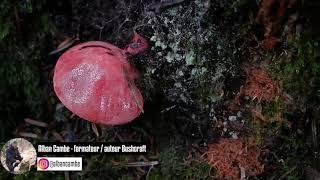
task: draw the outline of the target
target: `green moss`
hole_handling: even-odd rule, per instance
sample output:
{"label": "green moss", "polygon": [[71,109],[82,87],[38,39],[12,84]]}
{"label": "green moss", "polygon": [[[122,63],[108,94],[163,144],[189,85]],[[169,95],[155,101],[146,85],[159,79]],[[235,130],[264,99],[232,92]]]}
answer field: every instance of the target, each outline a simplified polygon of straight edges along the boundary
{"label": "green moss", "polygon": [[62,172],[53,174],[52,172],[42,173],[39,172],[35,173],[28,172],[28,173],[17,175],[13,175],[15,176],[11,179],[18,180],[26,180],[30,179],[37,180],[45,180],[53,178],[56,180],[64,180],[65,178]]}
{"label": "green moss", "polygon": [[159,159],[160,163],[159,166],[154,167],[154,168],[150,173],[148,177],[149,180],[176,179],[211,179],[210,177],[210,173],[211,167],[206,162],[198,161],[193,161],[189,164],[183,162],[183,159],[176,150],[171,147],[171,148],[166,149],[159,154]]}
{"label": "green moss", "polygon": [[267,103],[262,106],[262,113],[264,116],[267,123],[274,123],[272,122],[284,123],[282,122],[287,120],[281,116],[284,116],[282,115],[287,113],[287,106],[282,97],[277,96],[272,102]]}
{"label": "green moss", "polygon": [[314,84],[312,80],[316,80],[315,78],[320,76],[320,48],[318,47],[319,41],[310,39],[303,39],[295,43],[291,43],[290,48],[285,52],[284,52],[277,57],[280,57],[275,59],[272,66],[271,65],[271,70],[273,74],[276,79],[284,81],[284,87],[286,92],[299,94],[308,92],[307,93],[311,92]]}
{"label": "green moss", "polygon": [[[287,49],[280,52],[266,54],[268,58],[273,59],[272,63],[269,69],[275,80],[283,82],[283,89],[285,97],[277,96],[274,101],[263,104],[263,114],[269,123],[259,129],[259,134],[267,141],[268,137],[273,136],[273,142],[272,155],[269,163],[278,168],[274,173],[280,176],[294,169],[294,170],[287,175],[285,179],[300,179],[304,177],[304,171],[306,166],[311,166],[312,158],[312,143],[309,136],[309,129],[303,129],[307,127],[306,121],[295,113],[298,110],[302,112],[305,111],[305,107],[311,107],[320,100],[316,93],[320,88],[316,85],[319,83],[320,71],[320,50],[318,46],[319,40],[313,39],[304,36],[297,40],[289,43]],[[284,115],[280,122],[275,118],[279,111]]]}

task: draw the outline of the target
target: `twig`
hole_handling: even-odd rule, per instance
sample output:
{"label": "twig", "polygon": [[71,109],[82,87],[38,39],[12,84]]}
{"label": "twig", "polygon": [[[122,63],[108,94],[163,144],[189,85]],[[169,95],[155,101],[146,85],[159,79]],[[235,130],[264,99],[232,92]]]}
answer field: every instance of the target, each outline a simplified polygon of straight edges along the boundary
{"label": "twig", "polygon": [[172,105],[174,106],[171,106],[161,111],[160,113],[163,113],[169,111],[174,108],[176,107],[176,105]]}
{"label": "twig", "polygon": [[68,38],[61,43],[57,48],[56,50],[50,52],[49,55],[52,55],[62,51],[68,48],[72,45],[77,41],[79,40],[79,37],[78,36],[74,36],[76,37]]}
{"label": "twig", "polygon": [[[312,135],[313,149],[314,163],[314,167],[317,171],[319,167],[318,167],[319,151],[318,139],[317,130],[317,126],[315,117],[311,117],[311,125]],[[309,119],[310,121],[310,117],[309,115]]]}
{"label": "twig", "polygon": [[24,120],[25,122],[30,124],[33,125],[41,127],[43,127],[47,128],[48,126],[48,124],[44,122],[39,121],[28,118],[25,118]]}
{"label": "twig", "polygon": [[97,124],[91,123],[91,126],[93,131],[97,138],[99,138],[99,132],[96,125]]}
{"label": "twig", "polygon": [[133,80],[129,77],[129,73],[128,72],[124,66],[122,66],[123,72],[128,83],[129,87],[131,91],[135,102],[138,108],[141,109],[141,112],[144,113],[143,107],[140,102],[135,88]]}
{"label": "twig", "polygon": [[18,135],[20,136],[32,138],[37,139],[41,139],[37,134],[25,132],[19,132]]}
{"label": "twig", "polygon": [[53,131],[51,132],[54,137],[61,142],[64,142],[64,138],[58,133],[55,131]]}
{"label": "twig", "polygon": [[124,166],[129,167],[137,167],[152,166],[157,165],[160,163],[157,161],[146,161],[142,162],[138,161],[139,162],[135,162],[125,163]]}
{"label": "twig", "polygon": [[66,171],[64,172],[65,178],[65,180],[70,180],[70,175],[68,171]]}
{"label": "twig", "polygon": [[21,35],[21,28],[19,15],[16,5],[14,8],[15,20],[16,20],[17,34],[20,35]]}
{"label": "twig", "polygon": [[243,167],[239,166],[240,170],[241,173],[239,174],[241,174],[240,177],[241,180],[245,180],[246,177],[245,170]]}
{"label": "twig", "polygon": [[154,166],[152,165],[149,169],[146,176],[146,180],[148,179],[150,173]]}

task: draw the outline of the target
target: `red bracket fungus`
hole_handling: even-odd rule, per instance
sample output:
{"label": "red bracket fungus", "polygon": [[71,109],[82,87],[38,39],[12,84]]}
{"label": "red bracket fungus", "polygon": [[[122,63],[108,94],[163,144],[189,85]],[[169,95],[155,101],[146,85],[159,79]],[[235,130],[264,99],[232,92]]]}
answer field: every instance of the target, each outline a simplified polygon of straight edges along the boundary
{"label": "red bracket fungus", "polygon": [[60,56],[55,67],[53,80],[54,90],[60,101],[72,112],[82,118],[94,123],[109,125],[117,125],[127,123],[135,119],[143,110],[143,99],[141,93],[134,83],[134,81],[138,76],[138,71],[127,61],[127,57],[131,55],[135,55],[147,49],[148,43],[146,39],[135,33],[134,38],[132,43],[121,49],[109,43],[97,41],[92,41],[79,44],[73,47]]}

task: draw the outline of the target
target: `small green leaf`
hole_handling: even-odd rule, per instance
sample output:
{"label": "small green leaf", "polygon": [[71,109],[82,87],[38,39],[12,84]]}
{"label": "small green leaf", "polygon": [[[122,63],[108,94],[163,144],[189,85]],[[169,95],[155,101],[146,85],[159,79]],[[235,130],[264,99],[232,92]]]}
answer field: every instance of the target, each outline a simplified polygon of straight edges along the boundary
{"label": "small green leaf", "polygon": [[10,27],[11,26],[7,23],[3,24],[0,24],[0,40],[4,39],[9,33],[10,31],[9,32]]}

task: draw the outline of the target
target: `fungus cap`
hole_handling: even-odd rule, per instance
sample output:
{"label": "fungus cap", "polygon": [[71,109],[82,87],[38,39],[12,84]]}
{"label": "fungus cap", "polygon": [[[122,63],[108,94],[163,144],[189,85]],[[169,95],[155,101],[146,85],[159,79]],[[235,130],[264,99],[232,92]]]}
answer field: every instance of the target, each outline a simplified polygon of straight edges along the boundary
{"label": "fungus cap", "polygon": [[[134,79],[138,77],[138,72],[127,60],[126,54],[136,54],[126,50],[132,46],[128,46],[123,50],[109,43],[96,41],[91,41],[80,44],[73,47],[64,53],[59,59],[55,67],[53,80],[54,90],[60,101],[72,112],[82,118],[95,123],[110,125],[117,125],[129,122],[136,118],[142,112],[143,104],[143,99],[141,93],[134,83]],[[141,48],[147,49],[144,43],[143,46],[137,48],[137,52],[141,52]]]}

